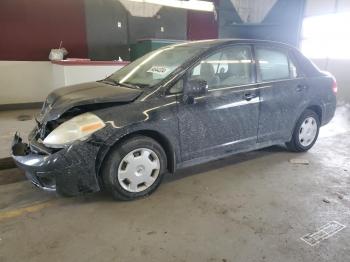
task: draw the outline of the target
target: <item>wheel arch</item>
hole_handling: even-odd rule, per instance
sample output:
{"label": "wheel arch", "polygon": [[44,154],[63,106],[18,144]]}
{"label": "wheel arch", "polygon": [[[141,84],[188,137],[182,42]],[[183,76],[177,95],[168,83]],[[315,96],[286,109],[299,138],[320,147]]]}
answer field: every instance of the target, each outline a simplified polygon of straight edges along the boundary
{"label": "wheel arch", "polygon": [[320,124],[322,124],[322,120],[323,114],[322,107],[319,105],[318,105],[314,104],[316,105],[311,105],[306,108],[303,112],[306,110],[311,110],[315,112],[318,116],[319,118]]}
{"label": "wheel arch", "polygon": [[297,123],[299,119],[306,110],[311,110],[315,112],[318,116],[320,121],[320,125],[322,125],[322,117],[323,111],[321,106],[316,104],[313,104],[306,106],[294,120],[292,128],[292,131],[289,137],[288,141],[290,140],[293,134]]}
{"label": "wheel arch", "polygon": [[174,173],[176,169],[176,152],[173,146],[170,141],[166,136],[159,132],[154,130],[137,130],[126,134],[112,144],[101,148],[96,159],[96,173],[99,178],[101,169],[106,157],[111,150],[123,142],[135,136],[141,135],[144,136],[149,137],[153,139],[161,145],[165,152],[167,159],[167,169],[170,173]]}
{"label": "wheel arch", "polygon": [[298,123],[305,112],[309,110],[310,111],[314,112],[318,117],[320,122],[319,121],[320,126],[317,128],[319,129],[321,125],[322,117],[322,107],[319,105],[316,104],[305,107],[304,109],[300,114],[296,120],[294,124],[293,130],[290,137],[286,143],[286,145],[289,150],[293,152],[304,152],[310,149],[316,141],[317,137],[317,132],[314,140],[311,145],[308,145],[304,148],[300,147],[303,145],[298,145],[295,140],[295,136],[296,128],[299,126]]}

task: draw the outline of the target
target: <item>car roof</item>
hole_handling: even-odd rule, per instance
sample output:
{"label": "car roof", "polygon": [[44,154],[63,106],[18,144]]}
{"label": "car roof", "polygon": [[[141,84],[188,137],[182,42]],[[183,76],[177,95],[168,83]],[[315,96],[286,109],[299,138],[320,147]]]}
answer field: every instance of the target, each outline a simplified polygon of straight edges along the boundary
{"label": "car roof", "polygon": [[236,43],[244,43],[253,44],[257,43],[266,44],[277,45],[291,48],[295,48],[287,44],[275,41],[258,39],[242,39],[237,38],[233,39],[211,39],[195,41],[191,41],[185,42],[178,44],[173,45],[173,46],[196,47],[205,49],[217,46],[223,46]]}

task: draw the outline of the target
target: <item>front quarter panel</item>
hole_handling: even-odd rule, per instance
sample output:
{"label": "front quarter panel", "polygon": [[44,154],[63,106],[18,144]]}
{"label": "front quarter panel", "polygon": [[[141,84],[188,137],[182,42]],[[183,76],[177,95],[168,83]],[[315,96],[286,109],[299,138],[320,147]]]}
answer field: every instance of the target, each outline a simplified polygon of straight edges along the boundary
{"label": "front quarter panel", "polygon": [[[168,141],[174,151],[176,157],[180,156],[178,125],[177,112],[177,100],[176,96],[172,96],[168,97],[158,97],[145,101],[139,101],[128,104],[117,106],[95,111],[94,113],[102,119],[106,123],[106,127],[95,134],[94,139],[102,142],[106,148],[101,150],[108,151],[110,147],[114,145],[123,138],[128,135],[135,133],[141,134],[144,132],[151,131],[159,134]],[[107,152],[103,152],[100,154],[104,154]],[[175,160],[178,162],[179,158]]]}

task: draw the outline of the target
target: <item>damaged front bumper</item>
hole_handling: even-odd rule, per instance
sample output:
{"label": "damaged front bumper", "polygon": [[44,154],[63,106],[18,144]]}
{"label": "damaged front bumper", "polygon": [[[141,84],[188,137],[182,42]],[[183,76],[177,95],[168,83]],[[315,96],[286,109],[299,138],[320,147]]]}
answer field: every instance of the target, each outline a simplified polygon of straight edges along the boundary
{"label": "damaged front bumper", "polygon": [[24,170],[28,179],[35,185],[45,190],[54,191],[61,195],[70,196],[75,196],[80,194],[99,191],[100,189],[95,167],[96,160],[99,149],[99,145],[90,141],[78,142],[68,147],[54,151],[46,147],[37,141],[35,137],[36,130],[33,130],[29,137],[29,143],[27,144],[22,142],[22,138],[15,134],[12,147],[12,156],[17,165]]}

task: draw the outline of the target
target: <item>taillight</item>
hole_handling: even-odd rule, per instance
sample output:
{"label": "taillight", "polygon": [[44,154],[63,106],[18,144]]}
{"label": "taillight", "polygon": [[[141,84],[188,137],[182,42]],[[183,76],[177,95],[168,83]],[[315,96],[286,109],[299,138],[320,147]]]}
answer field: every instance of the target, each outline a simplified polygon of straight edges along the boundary
{"label": "taillight", "polygon": [[333,80],[332,89],[335,94],[337,93],[338,89],[337,83],[335,78],[333,76]]}

